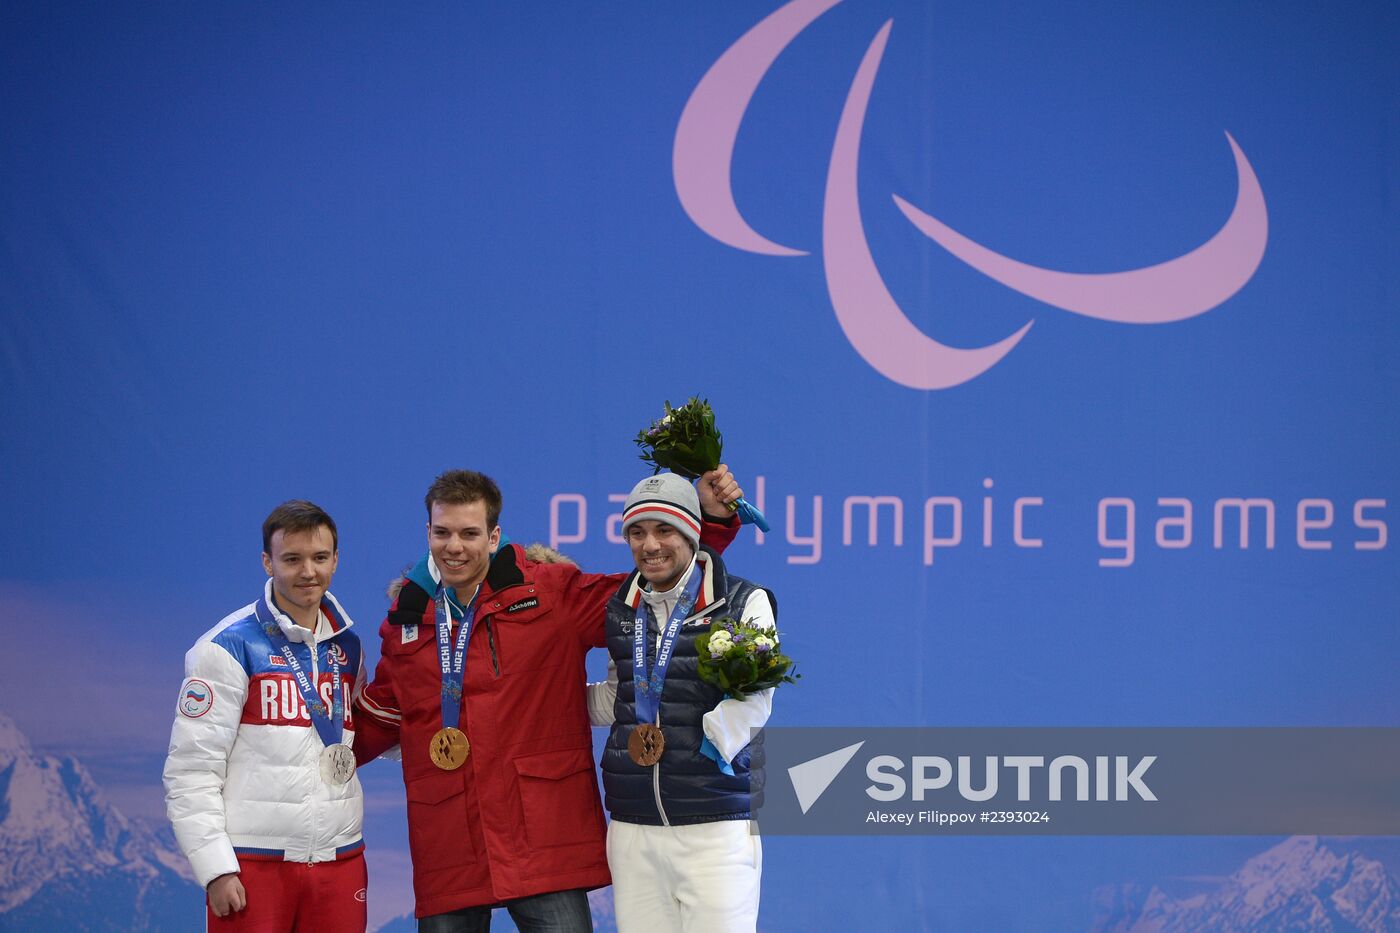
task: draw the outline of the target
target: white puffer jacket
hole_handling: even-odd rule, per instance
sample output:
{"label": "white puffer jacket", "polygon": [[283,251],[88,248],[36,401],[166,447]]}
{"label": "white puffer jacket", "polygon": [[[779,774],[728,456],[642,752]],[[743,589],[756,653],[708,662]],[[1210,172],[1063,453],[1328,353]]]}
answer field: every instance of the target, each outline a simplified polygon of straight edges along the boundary
{"label": "white puffer jacket", "polygon": [[344,712],[343,744],[353,744],[352,702],[362,688],[365,675],[359,639],[347,629],[353,624],[332,594],[326,593],[315,633],[302,628],[276,608],[269,579],[261,599],[230,614],[202,636],[188,652],[164,774],[168,818],[201,886],[238,869],[239,858],[318,862],[350,857],[362,851],[363,796],[358,776],[338,787],[322,780],[319,761],[324,745],[311,721],[291,669],[257,617],[260,605],[265,618],[273,618],[329,708],[331,704],[331,657],[340,664]]}

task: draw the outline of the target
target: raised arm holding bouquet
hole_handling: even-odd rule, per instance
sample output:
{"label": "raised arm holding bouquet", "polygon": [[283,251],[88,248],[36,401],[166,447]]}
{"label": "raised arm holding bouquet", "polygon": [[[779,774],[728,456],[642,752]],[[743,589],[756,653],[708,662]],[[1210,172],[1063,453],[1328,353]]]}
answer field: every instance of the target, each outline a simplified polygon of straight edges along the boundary
{"label": "raised arm holding bouquet", "polygon": [[[643,451],[639,458],[654,465],[656,473],[666,468],[692,481],[719,467],[722,460],[722,436],[715,426],[714,413],[708,401],[693,397],[681,407],[673,408],[669,401],[665,401],[663,417],[638,433],[635,442]],[[742,497],[729,505],[743,523],[754,524],[767,533],[770,527],[763,513]]]}

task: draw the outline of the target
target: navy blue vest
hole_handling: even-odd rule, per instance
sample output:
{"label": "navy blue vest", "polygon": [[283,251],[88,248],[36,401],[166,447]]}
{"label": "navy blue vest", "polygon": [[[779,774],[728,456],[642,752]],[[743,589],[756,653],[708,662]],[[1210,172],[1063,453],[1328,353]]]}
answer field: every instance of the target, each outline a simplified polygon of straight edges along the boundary
{"label": "navy blue vest", "polygon": [[[606,625],[607,648],[617,668],[618,686],[614,722],[602,758],[605,803],[613,820],[649,825],[679,825],[749,818],[753,803],[762,801],[763,763],[761,735],[730,762],[735,776],[723,775],[715,761],[700,754],[703,716],[724,698],[723,692],[699,679],[695,638],[707,631],[712,619],[727,616],[738,618],[756,584],[727,574],[718,556],[702,546],[708,559],[715,601],[700,610],[705,615],[680,628],[669,667],[660,704],[660,721],[665,737],[665,752],[657,765],[645,768],[633,762],[627,752],[627,740],[636,723],[632,661],[635,610],[624,601],[639,576],[635,571],[608,603]],[[648,664],[654,663],[659,624],[648,605]],[[666,815],[663,822],[657,796]]]}

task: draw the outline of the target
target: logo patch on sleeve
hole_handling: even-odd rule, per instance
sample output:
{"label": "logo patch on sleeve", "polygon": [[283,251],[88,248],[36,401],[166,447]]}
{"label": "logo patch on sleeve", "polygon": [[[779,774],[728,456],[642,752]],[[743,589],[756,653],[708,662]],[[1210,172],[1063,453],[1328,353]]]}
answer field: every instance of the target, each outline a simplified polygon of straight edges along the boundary
{"label": "logo patch on sleeve", "polygon": [[204,715],[212,708],[213,696],[212,688],[202,680],[190,679],[184,685],[178,705],[180,713],[188,718],[198,718]]}
{"label": "logo patch on sleeve", "polygon": [[537,597],[530,597],[512,604],[503,611],[509,613],[517,612],[536,607],[540,604]]}

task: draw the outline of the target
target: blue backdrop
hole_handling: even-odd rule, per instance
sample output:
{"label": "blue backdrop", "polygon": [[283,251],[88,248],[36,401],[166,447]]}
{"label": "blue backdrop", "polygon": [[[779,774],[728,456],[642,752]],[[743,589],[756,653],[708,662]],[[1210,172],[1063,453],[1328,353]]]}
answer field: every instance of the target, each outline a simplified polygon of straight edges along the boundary
{"label": "blue backdrop", "polygon": [[[340,522],[342,560],[335,586],[374,655],[386,581],[423,551],[421,493],[442,468],[472,466],[501,480],[508,536],[555,543],[588,569],[623,570],[630,558],[607,524],[644,470],[630,439],[669,400],[709,397],[740,481],[773,521],[773,533],[736,543],[729,563],[778,592],[787,644],[806,677],[778,694],[774,722],[792,725],[1397,725],[1400,579],[1388,532],[1395,520],[1400,280],[1400,9],[1390,2],[1086,4],[772,0],[697,4],[8,4],[0,34],[0,441],[3,445],[0,710],[16,727],[0,729],[0,927],[41,921],[137,862],[174,873],[158,781],[184,649],[261,586],[258,523],[289,496],[313,498]],[[1126,929],[1154,884],[1170,903],[1209,893],[1279,839],[945,839],[769,839],[761,920],[763,929]],[[401,786],[392,765],[366,770],[374,924],[411,911]],[[145,834],[140,855],[75,819],[35,828],[50,791]],[[1399,860],[1393,840],[1325,840],[1321,852],[1384,864],[1391,889]],[[197,923],[200,894],[171,880],[172,897]]]}

